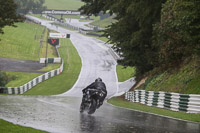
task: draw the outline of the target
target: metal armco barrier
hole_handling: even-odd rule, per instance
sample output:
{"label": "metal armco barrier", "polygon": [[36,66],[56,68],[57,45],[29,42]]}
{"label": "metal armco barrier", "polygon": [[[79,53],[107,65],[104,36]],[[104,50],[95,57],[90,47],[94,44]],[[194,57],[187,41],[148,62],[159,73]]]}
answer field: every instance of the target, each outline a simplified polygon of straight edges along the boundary
{"label": "metal armco barrier", "polygon": [[21,86],[17,87],[0,87],[0,93],[3,94],[22,94],[28,90],[32,88],[38,84],[48,79],[57,75],[61,74],[63,70],[63,60],[61,66],[57,69],[51,71],[37,77],[25,84]]}
{"label": "metal armco barrier", "polygon": [[67,23],[62,23],[57,21],[53,22],[58,25],[60,25],[74,30],[79,30],[77,31],[82,30],[78,27],[76,27]]}
{"label": "metal armco barrier", "polygon": [[175,111],[178,111],[190,113],[200,113],[200,95],[188,94],[171,93],[167,92],[157,91],[159,92],[154,91],[136,90],[135,91],[127,92],[125,94],[125,99],[126,99],[132,102],[136,102],[148,105],[149,106],[153,106],[168,109]]}

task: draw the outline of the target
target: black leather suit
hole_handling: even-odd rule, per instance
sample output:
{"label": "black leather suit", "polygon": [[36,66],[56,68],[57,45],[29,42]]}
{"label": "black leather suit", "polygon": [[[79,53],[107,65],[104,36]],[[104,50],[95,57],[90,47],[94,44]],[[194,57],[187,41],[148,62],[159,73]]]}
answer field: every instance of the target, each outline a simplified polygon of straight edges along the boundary
{"label": "black leather suit", "polygon": [[101,81],[96,81],[92,83],[81,91],[84,93],[85,93],[87,89],[90,89],[88,88],[93,89],[98,89],[104,92],[104,96],[100,99],[99,100],[99,105],[100,103],[99,107],[100,106],[102,105],[104,100],[107,95],[107,92],[105,83]]}

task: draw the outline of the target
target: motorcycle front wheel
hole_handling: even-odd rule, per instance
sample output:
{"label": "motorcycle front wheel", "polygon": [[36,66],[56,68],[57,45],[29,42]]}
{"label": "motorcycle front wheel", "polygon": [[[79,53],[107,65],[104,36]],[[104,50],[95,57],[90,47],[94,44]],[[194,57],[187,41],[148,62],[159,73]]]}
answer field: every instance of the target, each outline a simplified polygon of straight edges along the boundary
{"label": "motorcycle front wheel", "polygon": [[92,114],[96,111],[97,103],[95,99],[92,99],[88,112],[88,114]]}
{"label": "motorcycle front wheel", "polygon": [[80,109],[80,113],[83,113],[85,108],[85,105],[82,103],[81,102]]}

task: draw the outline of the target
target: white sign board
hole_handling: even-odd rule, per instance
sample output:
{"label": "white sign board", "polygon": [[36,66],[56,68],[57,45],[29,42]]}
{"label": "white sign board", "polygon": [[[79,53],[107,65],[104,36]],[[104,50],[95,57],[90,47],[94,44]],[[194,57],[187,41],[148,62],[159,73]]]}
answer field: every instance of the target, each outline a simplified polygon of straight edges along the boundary
{"label": "white sign board", "polygon": [[62,33],[50,33],[50,37],[55,38],[66,38],[66,34]]}
{"label": "white sign board", "polygon": [[44,14],[51,14],[62,15],[60,14],[65,15],[79,15],[82,13],[80,11],[68,10],[48,10],[41,12]]}

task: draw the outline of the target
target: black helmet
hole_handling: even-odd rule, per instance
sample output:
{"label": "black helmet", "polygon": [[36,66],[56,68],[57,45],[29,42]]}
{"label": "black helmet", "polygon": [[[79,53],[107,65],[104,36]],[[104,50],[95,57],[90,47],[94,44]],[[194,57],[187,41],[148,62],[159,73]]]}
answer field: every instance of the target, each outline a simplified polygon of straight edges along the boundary
{"label": "black helmet", "polygon": [[97,82],[102,82],[102,79],[100,78],[98,78],[94,81]]}

